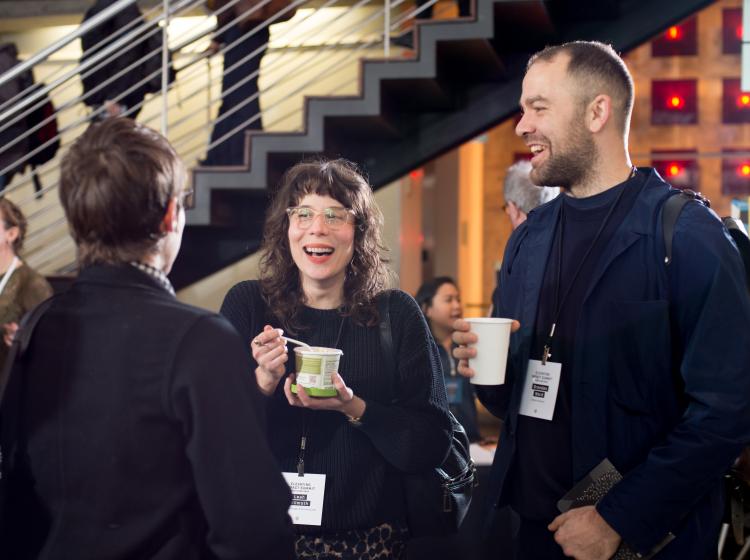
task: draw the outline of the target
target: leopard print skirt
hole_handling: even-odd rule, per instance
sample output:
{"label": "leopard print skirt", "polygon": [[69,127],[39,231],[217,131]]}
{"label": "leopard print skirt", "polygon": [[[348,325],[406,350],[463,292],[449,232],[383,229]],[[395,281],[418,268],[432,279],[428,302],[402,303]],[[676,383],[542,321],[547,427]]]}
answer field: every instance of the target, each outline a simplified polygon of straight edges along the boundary
{"label": "leopard print skirt", "polygon": [[347,531],[323,536],[312,536],[298,535],[295,544],[296,557],[302,559],[331,560],[398,560],[403,559],[409,532],[404,528],[399,528],[387,523],[368,529]]}

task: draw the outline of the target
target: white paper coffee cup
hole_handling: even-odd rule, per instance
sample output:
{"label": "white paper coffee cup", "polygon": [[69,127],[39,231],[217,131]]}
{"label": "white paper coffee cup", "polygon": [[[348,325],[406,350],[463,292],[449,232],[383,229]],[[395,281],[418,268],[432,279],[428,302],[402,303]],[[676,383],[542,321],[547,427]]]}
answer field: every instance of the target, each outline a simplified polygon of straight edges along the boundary
{"label": "white paper coffee cup", "polygon": [[465,320],[471,324],[471,330],[479,337],[475,346],[477,353],[476,357],[468,361],[469,367],[473,369],[476,374],[469,380],[474,385],[500,385],[504,383],[512,321],[512,319],[504,318],[470,318]]}

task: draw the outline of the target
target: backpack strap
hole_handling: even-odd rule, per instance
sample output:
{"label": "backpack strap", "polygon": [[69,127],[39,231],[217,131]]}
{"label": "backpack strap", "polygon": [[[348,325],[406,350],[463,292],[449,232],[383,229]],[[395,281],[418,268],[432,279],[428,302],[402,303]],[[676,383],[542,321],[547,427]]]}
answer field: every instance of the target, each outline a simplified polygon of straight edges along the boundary
{"label": "backpack strap", "polygon": [[379,324],[381,351],[386,369],[388,373],[394,376],[393,385],[393,393],[394,397],[392,402],[396,402],[396,396],[398,393],[396,389],[397,383],[397,373],[395,356],[390,315],[390,308],[391,290],[382,292],[377,299],[377,306],[380,317]]}
{"label": "backpack strap", "polygon": [[746,229],[742,221],[733,217],[723,217],[722,221],[737,246],[743,261],[746,284],[750,290],[750,238]]}
{"label": "backpack strap", "polygon": [[689,189],[685,189],[677,194],[669,197],[665,202],[662,209],[662,227],[665,250],[665,256],[664,263],[668,267],[672,260],[672,247],[674,232],[678,218],[686,204],[692,200],[694,200],[710,208],[710,202],[699,193]]}

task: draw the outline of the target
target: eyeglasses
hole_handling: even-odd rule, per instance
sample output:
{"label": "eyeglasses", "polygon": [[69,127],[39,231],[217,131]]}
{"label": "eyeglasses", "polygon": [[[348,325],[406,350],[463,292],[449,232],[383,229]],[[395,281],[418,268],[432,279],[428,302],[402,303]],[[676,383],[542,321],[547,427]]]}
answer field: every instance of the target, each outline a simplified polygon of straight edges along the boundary
{"label": "eyeglasses", "polygon": [[178,196],[179,203],[186,209],[194,208],[195,203],[194,190],[192,189],[185,189]]}
{"label": "eyeglasses", "polygon": [[353,223],[356,215],[353,209],[337,207],[332,207],[326,208],[321,211],[317,211],[309,207],[303,206],[291,207],[286,210],[290,220],[295,226],[301,229],[306,229],[310,227],[317,216],[322,215],[326,226],[332,229],[338,229],[349,223]]}

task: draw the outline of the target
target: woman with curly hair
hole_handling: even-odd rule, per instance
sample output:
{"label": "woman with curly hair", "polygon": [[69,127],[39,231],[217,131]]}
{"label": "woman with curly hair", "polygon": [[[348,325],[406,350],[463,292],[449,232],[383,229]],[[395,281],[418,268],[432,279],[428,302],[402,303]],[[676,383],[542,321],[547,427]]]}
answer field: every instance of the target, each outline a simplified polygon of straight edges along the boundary
{"label": "woman with curly hair", "polygon": [[[325,475],[321,523],[296,525],[298,558],[401,559],[408,538],[402,473],[423,471],[440,465],[450,447],[451,429],[438,351],[418,305],[407,293],[386,290],[387,275],[381,241],[382,215],[375,203],[371,187],[350,161],[339,160],[299,163],[287,171],[269,209],[265,223],[260,280],[238,283],[226,296],[221,310],[248,342],[259,387],[268,398],[268,432],[271,447],[287,478],[308,474]],[[337,397],[311,398],[303,389],[292,393],[294,365],[289,359],[284,332],[312,345],[342,349],[338,373],[332,375]],[[397,371],[387,371],[381,348],[378,297],[387,297]]]}

